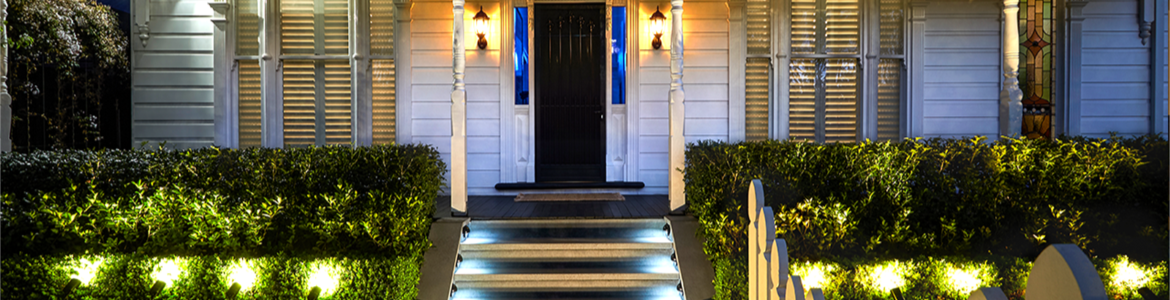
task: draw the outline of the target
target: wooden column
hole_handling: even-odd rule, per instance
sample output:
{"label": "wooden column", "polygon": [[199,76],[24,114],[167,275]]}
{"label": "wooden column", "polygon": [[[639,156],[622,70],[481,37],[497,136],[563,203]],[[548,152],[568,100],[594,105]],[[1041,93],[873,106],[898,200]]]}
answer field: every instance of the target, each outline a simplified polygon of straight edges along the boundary
{"label": "wooden column", "polygon": [[466,133],[466,91],[464,82],[466,58],[464,35],[464,0],[453,0],[453,90],[451,94],[451,120],[452,124],[451,147],[451,178],[450,182],[451,208],[452,214],[456,216],[465,216],[467,212],[467,156]]}
{"label": "wooden column", "polygon": [[745,7],[745,0],[731,0],[727,2],[729,10],[729,36],[730,40],[729,45],[728,71],[729,93],[728,133],[730,142],[738,142],[746,140],[746,126],[745,122],[746,114],[746,65],[747,53]]}
{"label": "wooden column", "polygon": [[1067,68],[1068,80],[1066,102],[1062,111],[1063,115],[1064,134],[1075,136],[1081,134],[1081,125],[1080,121],[1081,113],[1082,81],[1083,24],[1085,19],[1083,10],[1088,0],[1072,0],[1067,3],[1068,11],[1067,50],[1068,64]]}
{"label": "wooden column", "polygon": [[1019,87],[1018,74],[1020,59],[1019,25],[1018,8],[1019,0],[1003,0],[1003,7],[1002,45],[1003,55],[1003,71],[1004,79],[1000,95],[999,133],[1003,136],[1018,136],[1022,129],[1022,102],[1023,93]]}
{"label": "wooden column", "polygon": [[350,44],[354,46],[350,48],[351,81],[355,84],[351,84],[351,106],[352,104],[351,115],[352,144],[356,147],[372,145],[373,135],[372,72],[372,63],[370,59],[370,7],[368,1],[352,1],[350,12]]}
{"label": "wooden column", "polygon": [[680,170],[684,167],[685,157],[684,121],[685,115],[684,101],[685,97],[682,80],[683,74],[683,22],[682,18],[683,8],[683,0],[671,0],[672,25],[671,40],[671,62],[670,66],[671,74],[671,79],[669,97],[669,156],[670,161],[669,168],[669,190],[670,208],[673,213],[682,213],[681,209],[685,202],[683,175]]}
{"label": "wooden column", "polygon": [[234,54],[234,34],[229,26],[233,23],[235,13],[231,12],[232,6],[229,2],[208,2],[208,5],[215,13],[211,21],[215,27],[214,34],[213,61],[214,95],[214,126],[215,130],[214,141],[217,146],[234,148],[238,147],[238,125],[233,117],[238,115],[233,113],[239,105],[233,105],[232,96],[233,85],[230,79],[235,65]]}
{"label": "wooden column", "polygon": [[[11,131],[12,114],[11,107],[11,96],[8,91],[7,83],[8,63],[9,54],[8,56],[7,30],[0,30],[0,121],[0,151],[7,152],[12,150]],[[7,0],[0,0],[0,24],[5,24],[7,17]]]}
{"label": "wooden column", "polygon": [[909,93],[908,109],[904,110],[902,118],[908,123],[905,127],[907,137],[922,137],[924,133],[925,71],[925,50],[927,10],[929,2],[925,0],[916,0],[911,2],[910,19],[911,24],[908,59],[909,71]]}

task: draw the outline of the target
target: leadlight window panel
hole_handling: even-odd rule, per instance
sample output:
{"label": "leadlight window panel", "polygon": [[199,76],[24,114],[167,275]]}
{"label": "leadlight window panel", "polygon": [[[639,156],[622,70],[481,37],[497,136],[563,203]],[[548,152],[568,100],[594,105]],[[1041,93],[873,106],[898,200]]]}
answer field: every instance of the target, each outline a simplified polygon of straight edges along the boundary
{"label": "leadlight window panel", "polygon": [[626,47],[626,7],[612,7],[611,37],[612,41],[611,70],[612,104],[626,104],[626,76],[627,72]]}
{"label": "leadlight window panel", "polygon": [[1019,84],[1024,96],[1022,100],[1023,109],[1022,134],[1029,138],[1048,138],[1052,137],[1053,101],[1053,35],[1052,31],[1053,21],[1053,0],[1021,0],[1019,5],[1021,10],[1019,16],[1023,28],[1020,32],[1021,54],[1024,60],[1019,71]]}
{"label": "leadlight window panel", "polygon": [[528,53],[528,11],[526,7],[518,7],[514,9],[513,17],[514,31],[514,50],[513,55],[515,87],[515,105],[527,105],[529,102],[529,91],[528,68],[529,64]]}

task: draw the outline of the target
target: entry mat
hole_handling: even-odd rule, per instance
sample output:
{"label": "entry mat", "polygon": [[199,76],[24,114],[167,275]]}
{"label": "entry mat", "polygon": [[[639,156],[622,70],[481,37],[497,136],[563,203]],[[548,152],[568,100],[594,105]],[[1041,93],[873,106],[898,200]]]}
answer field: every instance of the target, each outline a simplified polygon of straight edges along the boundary
{"label": "entry mat", "polygon": [[563,193],[521,193],[513,201],[518,202],[558,201],[625,201],[625,198],[619,193],[573,193],[569,194]]}

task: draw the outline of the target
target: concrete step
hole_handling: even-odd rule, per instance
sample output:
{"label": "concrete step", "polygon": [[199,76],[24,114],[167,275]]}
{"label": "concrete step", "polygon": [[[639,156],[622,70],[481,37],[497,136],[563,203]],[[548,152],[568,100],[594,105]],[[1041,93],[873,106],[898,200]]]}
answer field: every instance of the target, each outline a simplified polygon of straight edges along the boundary
{"label": "concrete step", "polygon": [[468,224],[469,232],[460,244],[459,252],[460,260],[455,270],[452,282],[458,289],[451,296],[455,299],[679,299],[678,287],[682,279],[671,256],[674,252],[670,234],[662,229],[667,223],[661,219],[628,219],[624,220],[532,220],[510,221],[473,221]]}
{"label": "concrete step", "polygon": [[463,239],[462,244],[523,243],[573,243],[577,242],[616,243],[669,242],[669,235],[662,228],[667,224],[661,219],[626,219],[624,220],[530,220],[508,221],[476,221],[469,224],[470,233]]}
{"label": "concrete step", "polygon": [[524,300],[531,299],[570,299],[574,300],[581,299],[631,300],[652,299],[681,299],[675,285],[664,285],[651,287],[594,289],[570,288],[514,289],[487,289],[483,288],[473,289],[460,289],[454,293],[452,299],[520,299]]}

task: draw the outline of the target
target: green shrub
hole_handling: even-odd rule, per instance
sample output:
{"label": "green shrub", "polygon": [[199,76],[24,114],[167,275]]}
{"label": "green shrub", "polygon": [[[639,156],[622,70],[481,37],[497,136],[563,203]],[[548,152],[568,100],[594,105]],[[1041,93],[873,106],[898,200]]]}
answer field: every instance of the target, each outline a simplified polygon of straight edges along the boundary
{"label": "green shrub", "polygon": [[68,151],[0,154],[0,164],[4,168],[3,218],[3,251],[37,254],[107,253],[182,254],[271,254],[283,251],[302,253],[382,253],[392,255],[412,255],[428,248],[427,236],[435,198],[442,183],[445,168],[436,151],[429,146],[315,147],[296,149],[207,149],[180,151]]}
{"label": "green shrub", "polygon": [[[763,181],[767,204],[774,208],[778,237],[787,240],[789,254],[794,260],[819,261],[866,257],[903,260],[925,256],[972,257],[990,255],[1031,259],[1051,243],[1075,243],[1097,258],[1126,254],[1140,262],[1164,261],[1167,250],[1167,205],[1167,141],[1161,137],[1115,138],[1107,139],[1072,138],[1049,141],[1005,138],[992,143],[982,138],[965,140],[939,139],[823,145],[786,141],[745,142],[741,143],[701,142],[688,146],[685,176],[689,210],[701,222],[705,251],[717,267],[739,268],[715,274],[745,274],[746,265],[720,262],[744,253],[745,231],[728,229],[747,227],[746,202],[750,180],[758,178]],[[738,299],[743,292],[717,289],[716,299]]]}
{"label": "green shrub", "polygon": [[243,257],[252,263],[257,278],[255,287],[241,294],[240,299],[301,299],[307,294],[312,271],[322,265],[336,269],[341,282],[336,294],[324,299],[414,299],[424,252],[431,246],[428,236],[436,198],[446,169],[435,148],[420,145],[359,147],[315,147],[296,149],[206,149],[179,151],[69,151],[0,154],[4,185],[0,222],[4,272],[0,272],[0,286],[6,298],[35,299],[58,295],[81,258],[104,258],[94,282],[74,292],[74,299],[147,299],[154,280],[151,275],[163,261],[175,261],[184,272],[160,297],[170,299],[222,299],[231,283],[229,269]]}

